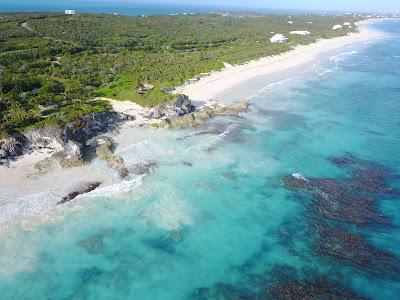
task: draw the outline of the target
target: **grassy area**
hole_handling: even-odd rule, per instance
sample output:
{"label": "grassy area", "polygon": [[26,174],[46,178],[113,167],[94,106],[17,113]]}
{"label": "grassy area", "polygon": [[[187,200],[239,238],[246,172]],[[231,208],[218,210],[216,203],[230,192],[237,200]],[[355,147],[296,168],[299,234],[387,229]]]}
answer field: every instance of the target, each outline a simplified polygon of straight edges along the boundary
{"label": "grassy area", "polygon": [[[172,100],[173,96],[168,93],[175,86],[197,75],[222,68],[224,62],[235,64],[270,55],[279,54],[298,44],[309,44],[320,38],[329,38],[345,34],[355,29],[332,30],[332,25],[358,21],[351,16],[297,16],[253,14],[224,16],[217,14],[202,14],[186,16],[163,16],[133,17],[87,14],[71,16],[49,13],[12,13],[0,15],[0,132],[7,133],[24,130],[28,126],[44,126],[48,124],[62,124],[80,115],[109,109],[108,104],[88,102],[94,97],[99,96],[132,101],[144,106],[153,106]],[[270,44],[271,32],[282,33],[290,37],[289,44]],[[290,30],[309,30],[313,35],[305,37],[289,35]],[[137,92],[146,83],[154,87],[145,92]],[[20,26],[25,21],[32,31]]]}

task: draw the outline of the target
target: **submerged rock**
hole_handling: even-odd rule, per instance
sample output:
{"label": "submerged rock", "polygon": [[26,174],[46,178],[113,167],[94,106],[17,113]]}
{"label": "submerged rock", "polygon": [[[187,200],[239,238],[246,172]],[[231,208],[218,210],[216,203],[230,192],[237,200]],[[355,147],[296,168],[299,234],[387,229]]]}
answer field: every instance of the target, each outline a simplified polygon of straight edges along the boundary
{"label": "submerged rock", "polygon": [[149,163],[139,163],[135,164],[131,167],[132,171],[133,174],[137,175],[141,175],[148,174],[155,165],[156,167],[156,163],[152,162],[147,162]]}
{"label": "submerged rock", "polygon": [[366,299],[356,295],[350,290],[338,284],[330,282],[321,276],[314,281],[300,280],[283,278],[283,281],[269,282],[265,280],[260,276],[253,275],[259,280],[252,279],[257,284],[253,289],[249,289],[245,283],[234,284],[218,283],[209,288],[203,287],[197,289],[190,294],[190,299],[201,300],[211,299],[236,300],[261,300],[266,299],[283,300],[314,299],[334,299],[359,300]]}
{"label": "submerged rock", "polygon": [[273,284],[265,291],[261,297],[257,298],[258,299],[296,300],[301,299],[349,299],[347,300],[356,299],[366,299],[357,296],[351,291],[339,285],[335,285],[327,282],[322,276],[317,282],[311,283],[307,281],[295,280],[286,281]]}
{"label": "submerged rock", "polygon": [[352,177],[348,178],[328,179],[330,178],[306,178],[300,174],[295,174],[284,177],[285,186],[291,189],[308,191],[312,192],[312,195],[310,208],[315,212],[321,216],[340,221],[357,224],[357,226],[380,225],[391,225],[390,219],[386,217],[378,211],[376,200],[382,193],[391,195],[397,192],[385,182],[387,176],[391,176],[389,169],[371,162],[357,159],[353,156],[329,159],[339,166],[344,166],[350,170]]}
{"label": "submerged rock", "polygon": [[76,191],[74,191],[70,193],[66,196],[59,202],[56,204],[59,205],[64,204],[69,202],[76,198],[77,196],[88,193],[94,190],[99,187],[102,183],[103,182],[93,182]]}
{"label": "submerged rock", "polygon": [[90,254],[99,254],[105,251],[106,245],[104,241],[105,237],[109,237],[113,234],[111,229],[102,229],[104,230],[100,230],[97,234],[92,235],[85,239],[80,241],[79,245],[83,248]]}
{"label": "submerged rock", "polygon": [[193,163],[188,161],[183,160],[182,163],[182,165],[189,167],[192,167],[193,165]]}
{"label": "submerged rock", "polygon": [[400,279],[400,272],[399,263],[393,255],[387,252],[375,248],[364,240],[361,235],[350,233],[342,229],[329,227],[324,225],[316,225],[316,231],[320,237],[320,239],[315,249],[318,254],[330,257],[352,266],[360,268],[360,270],[369,272],[378,276],[388,276]]}

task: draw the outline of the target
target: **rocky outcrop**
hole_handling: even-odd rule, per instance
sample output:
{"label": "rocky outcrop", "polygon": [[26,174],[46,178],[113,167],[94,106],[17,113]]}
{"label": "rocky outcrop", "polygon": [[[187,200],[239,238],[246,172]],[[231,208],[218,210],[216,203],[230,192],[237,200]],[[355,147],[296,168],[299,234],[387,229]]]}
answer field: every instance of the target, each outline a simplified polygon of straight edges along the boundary
{"label": "rocky outcrop", "polygon": [[8,165],[8,159],[13,159],[23,154],[24,148],[25,143],[26,145],[26,139],[21,135],[17,135],[9,137],[1,139],[0,140],[0,165]]}
{"label": "rocky outcrop", "polygon": [[108,161],[113,157],[113,152],[112,150],[113,146],[112,142],[110,138],[103,136],[101,136],[96,139],[96,145],[97,143],[96,149],[96,153],[97,157],[103,160]]}
{"label": "rocky outcrop", "polygon": [[28,141],[27,146],[28,150],[39,150],[43,149],[56,150],[62,150],[63,148],[62,133],[61,129],[50,127],[46,127],[44,128],[30,129],[24,133],[27,141]]}
{"label": "rocky outcrop", "polygon": [[53,153],[51,157],[42,160],[35,164],[34,168],[40,172],[44,173],[58,166],[65,168],[69,168],[82,166],[86,164],[86,161],[84,160],[81,145],[73,141],[68,141],[62,150],[57,152]]}
{"label": "rocky outcrop", "polygon": [[187,96],[183,95],[179,96],[177,100],[173,103],[172,104],[162,105],[152,109],[147,116],[147,118],[152,119],[160,119],[164,117],[168,118],[182,116],[189,114],[195,111],[195,107],[191,102],[191,101]]}
{"label": "rocky outcrop", "polygon": [[238,113],[247,111],[249,107],[249,103],[246,101],[230,104],[226,105],[222,105],[206,106],[202,110],[194,112],[180,116],[169,117],[161,119],[159,123],[152,124],[153,127],[160,128],[185,128],[195,126],[200,123],[216,115],[225,115],[233,113]]}
{"label": "rocky outcrop", "polygon": [[132,173],[136,175],[141,175],[148,174],[151,170],[152,168],[156,166],[156,163],[154,162],[150,162],[146,163],[138,163],[134,165],[133,165],[132,169]]}
{"label": "rocky outcrop", "polygon": [[117,172],[120,177],[123,178],[127,177],[129,175],[129,171],[125,165],[124,159],[118,156],[114,156],[109,160],[107,162],[107,166],[111,169]]}
{"label": "rocky outcrop", "polygon": [[127,177],[129,175],[129,171],[126,166],[124,161],[121,157],[113,155],[113,144],[110,138],[106,136],[100,136],[95,139],[96,153],[97,157],[107,162],[107,166],[111,169],[117,172],[120,177],[123,178]]}
{"label": "rocky outcrop", "polygon": [[76,198],[77,196],[88,193],[94,190],[99,187],[102,183],[100,182],[94,182],[87,185],[76,191],[74,191],[70,193],[66,196],[59,202],[58,201],[57,205],[61,205],[69,202]]}
{"label": "rocky outcrop", "polygon": [[54,153],[51,157],[37,163],[35,167],[39,171],[43,172],[55,166],[68,167],[82,166],[85,162],[85,154],[91,146],[87,141],[107,132],[114,132],[118,130],[122,122],[134,119],[136,117],[109,111],[106,112],[94,113],[78,119],[76,121],[66,124],[62,129],[50,127],[30,129],[22,134],[16,134],[8,138],[4,138],[0,140],[0,164],[7,165],[9,160],[17,158],[23,154],[38,150],[47,150]]}

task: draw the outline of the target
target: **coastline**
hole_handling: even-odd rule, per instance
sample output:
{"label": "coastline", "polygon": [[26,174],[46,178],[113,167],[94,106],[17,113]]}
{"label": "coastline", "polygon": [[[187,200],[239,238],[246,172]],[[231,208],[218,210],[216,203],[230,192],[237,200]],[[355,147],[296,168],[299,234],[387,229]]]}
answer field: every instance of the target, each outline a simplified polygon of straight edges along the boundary
{"label": "coastline", "polygon": [[319,55],[353,44],[369,41],[383,36],[383,33],[366,28],[366,25],[383,19],[369,19],[357,23],[359,32],[346,35],[330,39],[324,39],[308,45],[302,45],[298,46],[292,50],[275,56],[264,57],[260,59],[251,61],[245,64],[232,66],[228,65],[221,70],[213,72],[197,81],[191,83],[187,83],[177,87],[175,91],[176,94],[184,94],[194,101],[207,101],[215,98],[237,85],[259,76],[270,75],[275,76],[281,79],[280,74],[288,70],[306,65],[315,61]]}
{"label": "coastline", "polygon": [[[185,94],[191,99],[197,110],[201,110],[203,107],[218,103],[217,97],[227,91],[236,86],[254,78],[265,75],[269,75],[277,81],[280,81],[288,78],[292,75],[293,71],[314,62],[321,54],[335,50],[353,44],[369,41],[383,36],[383,33],[371,30],[365,26],[383,19],[369,19],[356,23],[360,31],[359,32],[339,37],[317,41],[316,43],[298,46],[293,50],[279,55],[261,58],[241,65],[233,65],[225,64],[225,68],[221,70],[213,72],[201,78],[196,82],[186,84],[176,87],[175,94]],[[0,167],[0,181],[9,183],[11,178],[16,177],[23,177],[33,172],[33,166],[38,162],[51,156],[51,151],[34,152],[25,154],[15,161],[10,161],[10,168]],[[109,101],[115,112],[135,117],[135,120],[126,121],[120,129],[127,128],[146,126],[150,125],[154,120],[142,116],[149,110],[137,104],[129,101],[123,101],[100,97],[92,100],[105,100]],[[123,130],[118,134],[123,134]]]}
{"label": "coastline", "polygon": [[[214,99],[220,94],[239,84],[243,83],[255,77],[269,74],[278,80],[282,80],[283,76],[290,77],[291,73],[287,71],[313,62],[323,53],[338,49],[351,44],[373,40],[383,35],[382,33],[371,30],[363,26],[376,20],[367,20],[359,23],[360,32],[328,40],[322,40],[316,43],[305,46],[299,46],[294,50],[277,56],[267,57],[241,65],[235,66],[226,65],[224,69],[202,78],[197,82],[178,87],[175,92],[186,94],[192,100],[197,110],[201,110],[202,107],[216,103]],[[10,161],[10,168],[0,167],[0,180],[4,185],[4,187],[13,188],[24,186],[24,182],[28,177],[31,184],[34,184],[36,176],[34,170],[35,163],[51,156],[52,151],[43,150],[25,154],[15,161]],[[119,133],[114,137],[118,139],[127,134],[125,129],[150,125],[154,120],[146,118],[145,115],[148,109],[129,101],[121,101],[105,98],[100,98],[110,102],[115,112],[127,115],[134,116],[134,120],[125,121]],[[66,176],[75,172],[67,169],[57,171],[61,175]],[[80,170],[88,167],[80,167],[76,172],[83,174]]]}

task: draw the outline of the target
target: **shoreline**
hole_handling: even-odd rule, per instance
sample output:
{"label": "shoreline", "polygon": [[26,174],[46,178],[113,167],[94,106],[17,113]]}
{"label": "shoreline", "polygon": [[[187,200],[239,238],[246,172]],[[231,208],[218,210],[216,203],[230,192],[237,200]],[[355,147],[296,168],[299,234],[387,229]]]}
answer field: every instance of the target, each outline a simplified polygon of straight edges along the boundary
{"label": "shoreline", "polygon": [[[266,57],[240,65],[233,66],[226,64],[224,69],[214,72],[207,76],[203,77],[198,81],[193,83],[184,85],[176,88],[175,93],[181,93],[187,95],[193,102],[197,111],[202,109],[202,107],[219,102],[214,99],[219,95],[240,84],[244,84],[248,80],[264,75],[270,75],[279,81],[292,75],[289,71],[313,62],[323,53],[338,49],[348,45],[375,39],[384,35],[382,33],[365,28],[365,25],[382,20],[370,19],[356,23],[360,31],[348,35],[326,40],[322,40],[312,44],[303,46],[299,46],[293,50],[276,56]],[[27,153],[15,160],[10,162],[10,167],[4,167],[0,166],[0,181],[4,183],[10,183],[11,178],[27,176],[33,172],[35,163],[51,156],[53,152],[44,150]],[[135,120],[126,121],[120,129],[145,126],[150,124],[155,121],[142,116],[148,109],[129,101],[122,101],[106,98],[96,98],[96,99],[108,100],[112,106],[114,111],[135,117]],[[123,134],[123,130],[119,134]]]}
{"label": "shoreline", "polygon": [[181,85],[176,88],[175,93],[188,95],[192,101],[207,101],[218,98],[218,96],[226,92],[236,86],[257,77],[268,75],[279,77],[286,77],[288,75],[280,76],[281,73],[287,73],[286,71],[306,65],[314,62],[321,54],[339,49],[352,44],[360,43],[376,39],[384,35],[383,33],[367,28],[364,26],[383,19],[370,19],[355,23],[358,26],[359,32],[349,34],[345,36],[336,37],[331,39],[324,39],[308,45],[301,45],[296,47],[292,50],[275,56],[264,57],[244,64],[231,66],[227,65],[221,70],[212,72],[208,75],[201,77],[198,81]]}
{"label": "shoreline", "polygon": [[[233,66],[228,64],[221,70],[213,72],[201,78],[197,82],[186,84],[176,87],[175,94],[186,94],[195,106],[197,111],[205,107],[216,103],[223,104],[215,98],[234,87],[244,83],[252,79],[265,75],[271,75],[275,81],[280,81],[288,78],[292,76],[293,70],[297,70],[301,67],[311,64],[317,59],[319,55],[344,47],[348,45],[372,40],[380,37],[384,35],[383,33],[366,28],[365,26],[372,23],[382,21],[382,19],[369,19],[356,23],[360,31],[359,32],[335,38],[322,40],[312,44],[299,46],[293,50],[274,56],[266,57],[243,64]],[[51,156],[51,151],[35,151],[30,153],[26,153],[16,160],[10,162],[10,167],[4,167],[0,166],[0,181],[9,183],[9,179],[15,176],[19,177],[33,172],[33,166],[39,161]],[[103,97],[99,97],[92,100],[105,100],[109,101],[115,112],[121,113],[135,117],[135,120],[126,121],[120,129],[150,125],[154,120],[143,117],[143,115],[148,109],[130,101],[121,101]]]}

